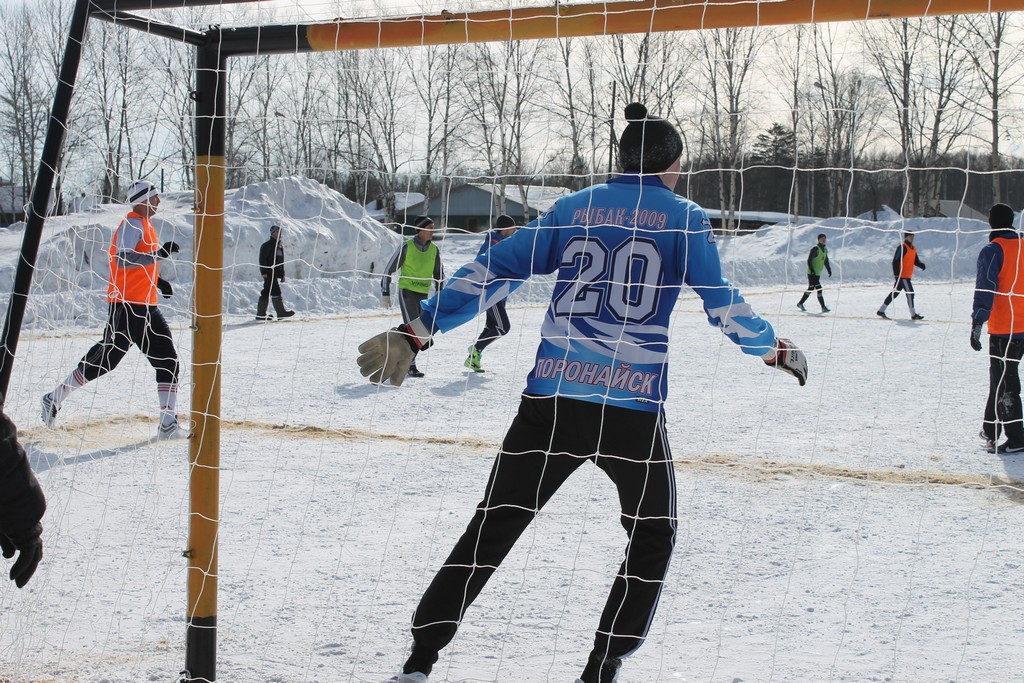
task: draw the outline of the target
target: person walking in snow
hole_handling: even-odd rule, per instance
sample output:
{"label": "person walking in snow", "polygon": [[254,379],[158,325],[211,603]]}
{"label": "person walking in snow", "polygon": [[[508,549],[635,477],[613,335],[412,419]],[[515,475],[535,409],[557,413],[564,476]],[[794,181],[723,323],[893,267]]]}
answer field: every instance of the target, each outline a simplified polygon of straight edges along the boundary
{"label": "person walking in snow", "polygon": [[807,311],[804,305],[811,293],[816,291],[822,314],[830,311],[824,301],[822,287],[820,282],[822,271],[827,271],[830,278],[832,273],[827,251],[825,234],[818,234],[817,243],[811,249],[807,261],[807,267],[806,272],[809,285],[797,305],[801,311]]}
{"label": "person walking in snow", "polygon": [[[442,290],[444,281],[444,272],[438,247],[433,241],[434,221],[426,215],[415,218],[416,235],[405,241],[394,254],[385,268],[381,284],[381,301],[385,308],[391,308],[391,281],[393,273],[398,272],[399,304],[404,323],[408,324],[420,316],[422,303],[428,298],[432,283],[438,293]],[[417,368],[414,358],[408,372],[409,377],[423,377],[424,373]]]}
{"label": "person walking in snow", "polygon": [[[976,283],[972,311],[971,346],[976,351],[982,350],[981,330],[987,322],[989,335],[989,390],[985,405],[981,435],[989,452],[1004,454],[1024,452],[1024,411],[1022,407],[1019,365],[1024,352],[1024,254],[1019,233],[1013,229],[1014,211],[1007,204],[994,204],[989,213],[990,234],[988,243],[981,250],[978,257]],[[1006,441],[997,445],[1001,430],[1006,436]]]}
{"label": "person walking in snow", "polygon": [[268,304],[272,301],[277,318],[281,319],[293,316],[295,312],[284,307],[280,283],[285,281],[284,260],[284,250],[280,226],[275,225],[270,228],[270,238],[261,245],[259,253],[259,267],[263,282],[263,287],[258,302],[256,320],[272,320],[268,314]]}
{"label": "person walking in snow", "polygon": [[541,328],[541,342],[517,414],[505,436],[474,517],[421,598],[412,620],[413,651],[391,683],[425,683],[443,648],[453,639],[463,616],[523,532],[566,479],[586,461],[602,469],[615,484],[627,541],[625,555],[600,618],[593,646],[579,679],[580,683],[609,683],[616,680],[622,659],[634,653],[644,641],[658,603],[676,538],[676,493],[673,463],[664,428],[670,317],[684,283],[701,297],[708,320],[745,352],[795,376],[802,386],[807,376],[806,358],[790,341],[779,338],[723,276],[714,235],[704,209],[673,192],[681,171],[682,138],[671,122],[649,115],[645,106],[634,102],[624,110],[628,121],[619,143],[620,176],[561,198],[547,212],[460,269],[443,290],[424,303],[420,317],[363,342],[358,360],[361,374],[373,382],[401,385],[416,352],[431,346],[435,332],[448,332],[508,295],[516,283],[534,275],[556,274],[551,302]]}
{"label": "person walking in snow", "polygon": [[912,282],[913,272],[915,267],[925,270],[927,266],[917,257],[917,251],[914,245],[914,234],[910,232],[905,232],[903,240],[896,250],[892,262],[892,267],[895,279],[892,291],[888,294],[883,303],[876,313],[881,318],[888,319],[886,312],[887,306],[899,295],[900,291],[905,291],[912,320],[920,320],[925,317],[916,312],[914,290]]}
{"label": "person walking in snow", "polygon": [[45,498],[24,451],[17,439],[17,431],[12,421],[0,412],[0,549],[4,558],[10,559],[18,555],[8,574],[18,588],[23,588],[33,575],[42,558],[41,521],[46,509]]}
{"label": "person walking in snow", "polygon": [[170,329],[157,305],[157,291],[166,299],[173,295],[171,284],[159,277],[159,261],[179,251],[179,246],[173,241],[158,245],[156,231],[150,219],[157,212],[160,202],[158,190],[148,181],[138,181],[128,190],[128,201],[132,209],[114,232],[109,252],[108,316],[102,339],[91,348],[65,380],[42,398],[42,419],[45,425],[52,428],[63,402],[73,391],[115,369],[133,343],[138,347],[155,369],[160,410],[159,439],[184,436],[176,418],[176,403],[178,391],[179,364]]}
{"label": "person walking in snow", "polygon": [[[481,366],[481,355],[485,348],[510,331],[510,323],[505,307],[505,299],[502,299],[486,310],[486,321],[485,326],[474,344],[469,347],[469,354],[464,363],[466,367],[475,372],[485,372]],[[478,253],[478,258],[487,254],[490,248],[515,233],[517,229],[514,219],[505,213],[497,217],[494,229],[489,232]]]}

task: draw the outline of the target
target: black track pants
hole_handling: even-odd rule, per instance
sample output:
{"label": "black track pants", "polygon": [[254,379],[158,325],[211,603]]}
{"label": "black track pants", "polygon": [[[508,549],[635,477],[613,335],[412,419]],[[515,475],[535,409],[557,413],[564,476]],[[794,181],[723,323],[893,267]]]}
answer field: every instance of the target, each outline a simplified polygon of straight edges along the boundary
{"label": "black track pants", "polygon": [[477,340],[474,345],[477,350],[481,352],[489,345],[509,332],[510,324],[508,316],[505,308],[505,301],[502,300],[486,310],[486,323]]}
{"label": "black track pants", "polygon": [[989,342],[990,372],[990,385],[984,413],[984,432],[988,438],[995,440],[999,438],[1000,426],[1010,441],[1016,444],[1024,443],[1024,429],[1019,372],[1019,364],[1024,353],[1024,339],[1012,339],[1007,336],[998,336],[990,335]]}
{"label": "black track pants", "polygon": [[616,484],[621,512],[620,520],[628,539],[623,561],[601,615],[593,652],[603,658],[628,656],[642,644],[656,609],[676,538],[676,493],[674,471],[665,435],[663,414],[612,407],[573,399],[525,396],[494,463],[484,495],[468,527],[422,597],[413,618],[412,632],[417,650],[438,651],[451,641],[465,612],[540,509],[577,468],[590,459]]}
{"label": "black track pants", "polygon": [[911,278],[897,278],[894,283],[892,291],[887,296],[883,303],[883,308],[889,306],[896,297],[898,297],[900,291],[905,291],[908,301],[909,307],[913,312],[914,308],[914,290]]}
{"label": "black track pants", "polygon": [[156,306],[113,302],[109,304],[108,317],[102,340],[93,346],[77,365],[88,382],[105,375],[119,364],[133,343],[138,347],[156,370],[156,382],[174,384],[178,382],[179,366],[171,332],[162,314]]}

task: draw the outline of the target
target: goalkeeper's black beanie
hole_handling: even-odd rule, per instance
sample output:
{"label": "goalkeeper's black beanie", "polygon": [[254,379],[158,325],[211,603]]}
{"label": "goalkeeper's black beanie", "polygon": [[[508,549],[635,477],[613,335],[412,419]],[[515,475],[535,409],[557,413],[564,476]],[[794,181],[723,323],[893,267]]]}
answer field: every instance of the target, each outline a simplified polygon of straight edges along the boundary
{"label": "goalkeeper's black beanie", "polygon": [[648,112],[647,108],[641,103],[630,103],[625,109],[625,117],[629,121],[619,140],[619,164],[624,172],[661,173],[668,169],[682,154],[683,146],[680,134],[672,124],[664,119],[652,116]]}
{"label": "goalkeeper's black beanie", "polygon": [[1014,213],[1011,207],[1002,203],[997,203],[991,207],[988,218],[990,227],[994,229],[1012,229],[1014,220]]}

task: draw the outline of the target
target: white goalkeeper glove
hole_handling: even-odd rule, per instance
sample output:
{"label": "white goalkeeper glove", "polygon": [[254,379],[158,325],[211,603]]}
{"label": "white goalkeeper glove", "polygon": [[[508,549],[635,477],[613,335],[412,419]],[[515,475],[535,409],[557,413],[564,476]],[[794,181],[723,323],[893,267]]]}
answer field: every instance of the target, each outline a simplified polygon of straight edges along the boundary
{"label": "white goalkeeper glove", "polygon": [[794,376],[801,386],[805,385],[808,372],[807,360],[805,354],[793,344],[792,340],[777,338],[773,349],[762,357],[765,363]]}
{"label": "white goalkeeper glove", "polygon": [[372,383],[379,384],[388,379],[393,386],[401,386],[418,351],[428,348],[432,343],[428,334],[425,341],[417,336],[409,325],[403,324],[366,340],[358,348],[360,355],[356,360],[362,376],[367,377]]}
{"label": "white goalkeeper glove", "polygon": [[381,302],[382,306],[386,309],[390,309],[392,305],[391,299],[390,295],[382,294],[381,297]]}

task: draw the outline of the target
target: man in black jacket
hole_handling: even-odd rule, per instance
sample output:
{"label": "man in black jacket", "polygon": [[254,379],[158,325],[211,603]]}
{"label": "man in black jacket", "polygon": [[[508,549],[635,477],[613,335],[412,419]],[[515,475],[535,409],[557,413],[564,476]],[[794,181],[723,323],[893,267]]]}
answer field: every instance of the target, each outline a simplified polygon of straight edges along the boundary
{"label": "man in black jacket", "polygon": [[285,281],[283,244],[281,240],[281,228],[275,224],[270,231],[270,239],[261,245],[259,256],[259,265],[264,284],[260,295],[256,317],[257,320],[269,320],[273,318],[267,314],[268,303],[272,301],[278,319],[294,316],[294,311],[288,310],[284,306],[281,293],[280,282]]}
{"label": "man in black jacket", "polygon": [[35,571],[42,557],[41,520],[46,508],[45,498],[31,469],[24,451],[18,442],[16,428],[8,417],[0,412],[0,548],[4,558],[10,559],[17,553],[18,557],[11,569],[9,575],[19,588],[24,587]]}

